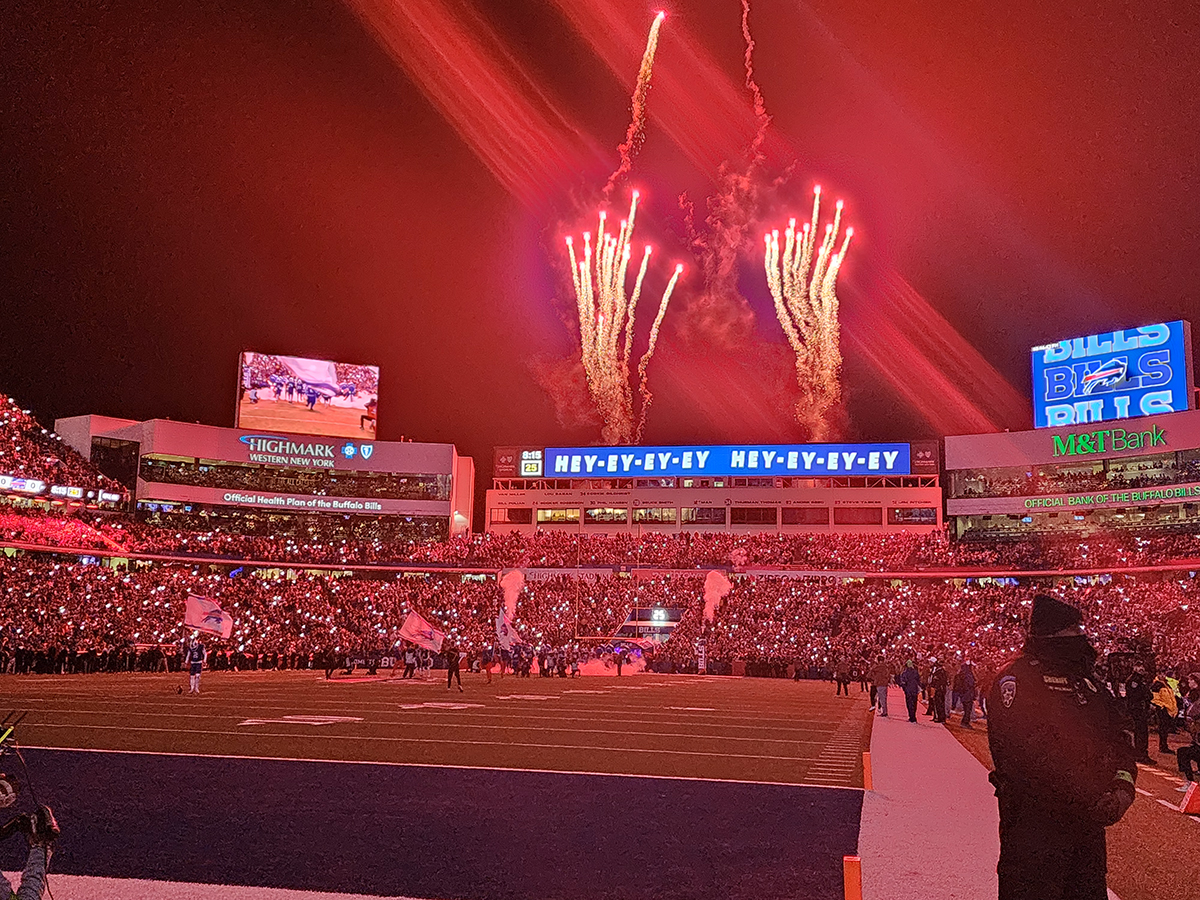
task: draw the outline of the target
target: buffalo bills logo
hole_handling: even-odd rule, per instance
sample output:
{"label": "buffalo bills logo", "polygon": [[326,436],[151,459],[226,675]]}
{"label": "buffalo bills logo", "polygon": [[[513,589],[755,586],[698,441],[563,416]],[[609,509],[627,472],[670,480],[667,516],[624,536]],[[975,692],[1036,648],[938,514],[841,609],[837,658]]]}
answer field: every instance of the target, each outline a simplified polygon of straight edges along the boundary
{"label": "buffalo bills logo", "polygon": [[1113,389],[1126,380],[1128,363],[1126,358],[1116,358],[1100,364],[1097,368],[1087,372],[1083,375],[1080,394],[1085,395],[1091,394],[1099,388]]}

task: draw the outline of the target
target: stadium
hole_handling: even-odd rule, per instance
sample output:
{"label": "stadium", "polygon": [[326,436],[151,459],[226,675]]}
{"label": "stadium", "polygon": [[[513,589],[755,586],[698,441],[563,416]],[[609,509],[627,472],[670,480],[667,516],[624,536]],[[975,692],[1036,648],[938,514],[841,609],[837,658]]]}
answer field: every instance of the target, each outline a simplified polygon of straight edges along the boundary
{"label": "stadium", "polygon": [[649,10],[633,3],[330,0],[276,12],[133,3],[129,9],[23,9],[16,18],[4,217],[12,251],[0,271],[11,326],[0,361],[0,869],[16,897],[277,900],[709,900],[1151,900],[1200,897],[1200,411],[1191,334],[1195,216],[1190,88],[1190,23],[1097,19],[1095,30],[1053,4],[1026,18],[843,4]]}
{"label": "stadium", "polygon": [[[1181,515],[1168,524],[1131,499],[1126,528],[1103,527],[1074,513],[1058,528],[1028,529],[1002,505],[965,508],[966,521],[999,519],[1016,525],[977,532],[952,525],[965,490],[976,504],[1026,503],[1069,479],[1072,488],[1127,481],[1132,470],[1170,499],[1189,479],[1188,412],[1156,417],[1147,433],[1185,437],[1164,451],[1071,462],[1063,473],[1014,454],[1029,443],[1062,444],[1062,429],[1003,435],[1003,447],[985,455],[972,448],[994,436],[947,437],[945,472],[913,473],[916,452],[901,444],[886,474],[744,475],[710,460],[824,459],[866,467],[882,447],[723,447],[638,450],[666,462],[653,477],[572,478],[594,451],[546,448],[497,449],[482,534],[469,528],[473,466],[450,446],[376,442],[369,460],[334,453],[338,444],[298,435],[257,450],[237,429],[83,416],[44,427],[5,398],[3,538],[1,670],[14,704],[38,706],[20,725],[42,791],[71,789],[72,779],[97,777],[92,763],[53,748],[121,752],[122,777],[145,779],[158,766],[198,753],[222,780],[308,778],[340,759],[405,766],[432,764],[452,792],[455,766],[502,772],[569,772],[692,779],[749,793],[746,798],[689,802],[813,803],[814,814],[842,823],[812,864],[775,862],[759,877],[771,892],[798,878],[818,896],[834,896],[844,885],[841,857],[862,857],[870,832],[861,798],[873,781],[871,722],[862,694],[853,706],[830,708],[826,685],[845,667],[858,682],[874,656],[969,659],[984,685],[1020,647],[1032,594],[1049,590],[1081,609],[1105,659],[1150,653],[1161,670],[1184,673],[1200,669],[1200,626],[1187,609],[1196,601],[1200,533]],[[439,654],[424,679],[403,681],[404,618],[416,610],[455,643],[469,680],[491,679],[497,609],[508,603],[516,638],[508,665],[539,680],[501,689],[472,684],[465,703],[428,702],[445,665]],[[233,617],[233,633],[208,648],[214,724],[231,703],[244,725],[232,731],[200,722],[190,731],[162,691],[181,667],[181,603],[187,596],[207,596]],[[80,890],[107,884],[106,874],[172,883],[204,880],[186,853],[152,865],[98,864],[96,854],[114,851],[102,842],[70,851]],[[443,879],[433,861],[399,881],[364,877],[362,892],[427,896],[491,889]],[[613,753],[574,723],[599,713],[638,724],[647,755]],[[346,498],[379,506],[374,514],[262,509],[272,497]],[[607,684],[623,651],[638,679],[627,688],[577,688],[554,677],[579,672]],[[236,883],[299,884],[283,873],[241,871]],[[675,474],[668,459],[701,453],[705,473]],[[289,776],[270,767],[272,759],[323,760]],[[397,743],[387,734],[417,715],[421,737]],[[718,571],[729,587],[709,610],[706,579]],[[521,728],[558,729],[565,738],[521,742]],[[49,488],[55,480],[72,480],[84,499],[70,501]],[[536,724],[517,711],[484,712],[490,702],[538,709]],[[633,687],[650,706],[612,705]],[[529,785],[496,784],[524,805]],[[800,745],[773,723],[780,714],[793,721]],[[757,785],[800,785],[790,800]],[[345,789],[371,794],[378,771]],[[104,723],[107,708],[145,723]],[[298,467],[318,458],[333,464],[318,474]],[[1033,473],[1018,487],[1007,477],[1024,466]],[[742,876],[733,865],[716,876],[731,884]],[[940,448],[927,442],[917,452],[936,461]],[[516,597],[502,575],[522,573]],[[487,751],[489,733],[502,741],[504,753]],[[337,669],[325,692],[320,670]],[[730,516],[688,516],[705,507]],[[781,697],[779,685],[809,689]],[[111,677],[123,679],[113,706]],[[439,824],[423,840],[445,839]],[[822,511],[790,520],[794,509]],[[670,815],[694,815],[685,802]],[[749,738],[757,750],[735,752]]]}

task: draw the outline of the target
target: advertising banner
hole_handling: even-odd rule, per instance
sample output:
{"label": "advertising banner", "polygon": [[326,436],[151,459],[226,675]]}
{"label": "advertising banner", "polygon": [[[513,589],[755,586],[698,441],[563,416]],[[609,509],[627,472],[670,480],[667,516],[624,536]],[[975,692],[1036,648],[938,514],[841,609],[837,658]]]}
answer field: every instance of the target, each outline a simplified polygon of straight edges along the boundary
{"label": "advertising banner", "polygon": [[1111,421],[1194,409],[1190,324],[1183,319],[1054,342],[1032,348],[1032,379],[1035,428]]}
{"label": "advertising banner", "polygon": [[1027,515],[1037,512],[1081,512],[1089,509],[1149,506],[1195,501],[1200,495],[1200,483],[1187,483],[1178,485],[1065,494],[1023,497],[973,498],[952,499],[947,501],[947,513],[954,516],[973,515]]}
{"label": "advertising banner", "polygon": [[952,470],[1026,467],[1046,463],[1071,463],[1110,458],[1148,455],[1200,448],[1200,411],[1186,411],[1138,421],[1076,426],[1030,431],[946,437],[946,469]]}
{"label": "advertising banner", "polygon": [[325,513],[430,516],[448,516],[450,512],[450,501],[378,499],[307,495],[236,489],[155,483],[138,480],[138,502],[211,505],[227,505],[301,513]]}
{"label": "advertising banner", "polygon": [[121,436],[139,440],[142,454],[250,463],[286,468],[321,469],[382,472],[402,474],[453,474],[454,445],[407,442],[381,442],[360,435],[357,439],[321,438],[306,435],[251,432],[158,419],[121,430]]}
{"label": "advertising banner", "polygon": [[911,443],[912,467],[912,474],[925,475],[923,474],[935,475],[939,474],[940,464],[940,449],[937,441],[920,441]]}
{"label": "advertising banner", "polygon": [[545,452],[544,477],[631,476],[671,477],[676,476],[826,476],[911,474],[910,446],[906,443],[878,443],[872,444],[733,445],[697,446],[548,448]]}

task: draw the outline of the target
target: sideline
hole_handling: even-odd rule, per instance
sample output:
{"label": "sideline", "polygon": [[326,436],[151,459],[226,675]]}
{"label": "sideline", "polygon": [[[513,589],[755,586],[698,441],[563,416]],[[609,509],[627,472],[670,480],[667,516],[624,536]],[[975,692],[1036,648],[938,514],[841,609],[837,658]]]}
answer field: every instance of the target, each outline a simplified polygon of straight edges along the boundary
{"label": "sideline", "polygon": [[[909,723],[903,711],[903,698],[889,693],[891,709],[901,711],[885,719],[877,716],[872,727],[871,756],[874,791],[864,791],[859,847],[862,869],[862,900],[979,900],[998,896],[997,861],[999,857],[998,810],[985,767],[945,728],[920,714],[918,724]],[[1121,900],[1112,890],[1107,891],[1109,900]]]}
{"label": "sideline", "polygon": [[981,765],[943,726],[921,716],[918,724],[907,722],[902,694],[889,692],[893,716],[876,718],[872,728],[871,757],[874,790],[864,794],[859,846],[862,863],[863,900],[979,900],[998,896],[996,862],[999,856],[998,813],[992,788]]}

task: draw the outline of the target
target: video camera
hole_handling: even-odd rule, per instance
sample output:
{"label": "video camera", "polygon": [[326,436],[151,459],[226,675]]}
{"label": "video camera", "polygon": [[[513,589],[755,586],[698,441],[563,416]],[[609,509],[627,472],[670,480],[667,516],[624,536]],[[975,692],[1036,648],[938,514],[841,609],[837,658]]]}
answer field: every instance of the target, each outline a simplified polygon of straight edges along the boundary
{"label": "video camera", "polygon": [[[60,835],[60,828],[50,807],[37,803],[36,797],[31,790],[31,798],[36,808],[33,813],[17,813],[0,826],[0,840],[4,840],[16,833],[24,834],[31,844],[49,844]],[[14,740],[15,729],[25,717],[24,713],[9,712],[0,723],[0,765],[6,758],[15,757],[25,767]],[[21,782],[13,775],[0,768],[0,810],[11,808],[16,805],[21,793]],[[28,772],[26,768],[25,773],[28,783]]]}
{"label": "video camera", "polygon": [[4,840],[16,833],[24,834],[31,844],[52,842],[60,835],[61,831],[51,809],[43,804],[33,814],[21,813],[12,817],[0,827],[0,840]]}

